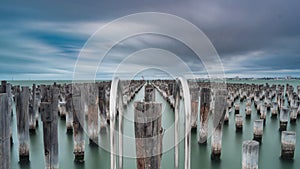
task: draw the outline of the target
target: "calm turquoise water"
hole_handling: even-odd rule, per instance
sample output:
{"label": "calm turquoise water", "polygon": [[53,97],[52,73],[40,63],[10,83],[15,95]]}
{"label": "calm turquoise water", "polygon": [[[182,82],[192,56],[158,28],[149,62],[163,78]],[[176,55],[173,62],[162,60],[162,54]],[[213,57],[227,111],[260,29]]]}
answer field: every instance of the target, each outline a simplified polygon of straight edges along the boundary
{"label": "calm turquoise water", "polygon": [[[223,146],[221,158],[220,162],[214,162],[210,160],[211,147],[209,138],[207,146],[198,145],[196,132],[192,132],[191,148],[191,169],[197,169],[201,168],[206,169],[229,169],[227,168],[237,169],[241,169],[241,153],[242,141],[252,139],[253,129],[253,121],[259,118],[253,106],[251,119],[244,119],[244,126],[243,133],[235,133],[234,113],[230,114],[229,125],[224,125],[223,132]],[[73,153],[73,136],[65,133],[65,121],[59,120],[58,126],[59,138],[59,164],[61,169],[109,169],[110,161],[110,154],[105,150],[95,147],[91,147],[88,143],[88,139],[86,136],[85,159],[85,163],[81,164],[77,164],[73,162],[74,158]],[[266,125],[264,129],[263,141],[260,147],[259,162],[259,168],[264,169],[300,169],[300,160],[288,161],[282,161],[280,158],[280,144],[279,119],[270,119],[270,112],[267,113]],[[42,124],[39,120],[39,126],[35,135],[30,135],[30,164],[21,166],[18,162],[18,145],[16,123],[16,114],[13,117],[13,134],[14,144],[12,148],[12,169],[40,169],[44,168],[43,146]],[[160,95],[156,92],[156,101],[164,103],[163,112],[163,128],[169,129],[164,138],[164,149],[169,145],[173,145],[174,141],[172,136],[174,132],[170,131],[174,121],[174,113]],[[133,116],[133,103],[129,103],[127,110],[126,108],[124,126],[125,124],[124,134],[128,136],[133,136],[133,122],[130,120]],[[162,161],[162,168],[174,168],[174,150],[172,149],[163,154]],[[297,135],[297,141],[295,159],[300,159],[300,130],[299,128],[300,122],[298,118],[297,125],[288,124],[288,130],[296,131]],[[124,158],[124,168],[128,169],[132,169],[136,168],[135,159]],[[124,152],[135,152],[135,146],[127,144],[124,148]],[[103,144],[108,144],[109,140],[109,134],[104,134],[100,136]],[[180,146],[180,168],[183,168],[183,143]],[[270,84],[285,84],[287,81],[267,81]],[[135,100],[140,100],[143,96],[143,89],[136,95]],[[300,85],[299,81],[289,81],[293,86]],[[244,115],[245,103],[241,103],[241,113]],[[34,82],[17,82],[23,85],[30,85]],[[250,83],[267,83],[264,81],[246,81]],[[184,118],[182,113],[180,119]],[[49,80],[49,84],[53,84]],[[240,81],[238,82],[245,83]]]}

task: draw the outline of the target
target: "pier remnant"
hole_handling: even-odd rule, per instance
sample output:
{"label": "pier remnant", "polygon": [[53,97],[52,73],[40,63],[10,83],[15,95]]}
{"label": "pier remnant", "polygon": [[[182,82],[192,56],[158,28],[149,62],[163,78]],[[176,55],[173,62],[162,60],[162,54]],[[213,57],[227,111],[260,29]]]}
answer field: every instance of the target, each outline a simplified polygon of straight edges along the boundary
{"label": "pier remnant", "polygon": [[[105,133],[106,132],[107,124],[107,120],[106,103],[106,94],[105,85],[104,83],[100,83],[99,86],[98,92],[100,93],[98,95],[99,99],[99,103],[100,119],[100,131],[101,133]],[[126,102],[127,104],[127,99]]]}
{"label": "pier remnant", "polygon": [[88,93],[87,92],[88,97],[87,101],[88,111],[88,132],[90,143],[90,144],[94,144],[97,145],[98,143],[98,135],[99,131],[98,124],[98,102],[98,87],[96,87],[96,84],[92,83],[90,83],[86,85]]}
{"label": "pier remnant", "polygon": [[69,134],[73,133],[73,117],[74,111],[72,101],[72,86],[70,85],[67,86],[66,95],[66,123],[67,133]]}
{"label": "pier remnant", "polygon": [[271,117],[277,117],[278,111],[278,106],[277,102],[273,102],[271,109]]}
{"label": "pier remnant", "polygon": [[247,140],[249,141],[244,141],[242,147],[242,169],[258,169],[259,150],[259,142],[251,140]]}
{"label": "pier remnant", "polygon": [[243,116],[240,114],[236,114],[235,117],[235,122],[236,130],[237,132],[241,132],[243,129]]}
{"label": "pier remnant", "polygon": [[29,162],[29,148],[30,150],[29,141],[29,95],[29,87],[22,86],[22,91],[18,94],[17,95],[16,103],[17,117],[18,139],[19,137],[19,158],[20,162]]}
{"label": "pier remnant", "polygon": [[8,104],[8,113],[12,114],[11,115],[9,118],[10,126],[10,141],[11,145],[13,144],[12,129],[11,116],[13,116],[13,106],[12,108],[13,101],[13,97],[11,87],[12,87],[11,84],[6,82],[7,81],[3,81],[2,80],[1,85],[0,93],[5,93],[7,94]]}
{"label": "pier remnant", "polygon": [[280,117],[280,126],[279,130],[282,131],[286,131],[288,122],[288,110],[289,112],[288,108],[284,107],[281,108]]}
{"label": "pier remnant", "polygon": [[297,112],[298,108],[298,107],[293,106],[291,109],[290,118],[290,123],[296,123],[297,118],[298,114]]}
{"label": "pier remnant", "polygon": [[66,98],[67,96],[66,85],[62,85],[64,86],[60,86],[60,93],[59,98],[58,109],[59,115],[61,118],[61,119],[65,120],[66,118],[66,113],[67,115],[66,108]]}
{"label": "pier remnant", "polygon": [[191,98],[188,84],[187,80],[181,77],[179,77],[176,81],[176,89],[174,93],[175,99],[175,107],[174,105],[175,111],[175,132],[174,136],[175,142],[175,149],[174,147],[175,152],[174,156],[175,160],[175,164],[174,168],[177,169],[179,168],[179,145],[180,127],[179,122],[181,106],[181,98],[183,99],[184,111],[184,136],[185,134],[184,141],[184,169],[190,169],[190,165],[191,145]]}
{"label": "pier remnant", "polygon": [[198,143],[201,144],[205,144],[207,143],[208,129],[208,124],[210,108],[211,95],[211,91],[210,88],[202,88],[200,94],[200,102],[201,100],[200,107],[200,125],[199,138]]}
{"label": "pier remnant", "polygon": [[266,122],[266,117],[267,109],[265,105],[263,104],[261,104],[260,109],[260,119],[264,120],[263,121],[264,126]]}
{"label": "pier remnant", "polygon": [[137,159],[137,169],[153,169],[151,168],[160,169],[161,167],[162,148],[163,130],[161,126],[162,114],[162,104],[155,102],[155,93],[154,86],[147,84],[145,87],[145,102],[135,102],[134,105],[135,109],[134,114],[135,123],[134,121],[135,129],[136,149]]}
{"label": "pier remnant", "polygon": [[10,136],[10,118],[11,114],[9,110],[9,108],[8,97],[6,93],[0,93],[0,168],[3,169],[10,169],[11,167],[11,155]]}
{"label": "pier remnant", "polygon": [[36,86],[37,85],[33,84],[32,89],[32,93],[31,93],[32,95],[29,102],[29,129],[30,133],[35,133],[37,120],[36,117],[37,109],[38,107],[36,97]]}
{"label": "pier remnant", "polygon": [[154,102],[155,100],[155,89],[153,85],[149,84],[145,85],[145,96],[144,101],[147,102]]}
{"label": "pier remnant", "polygon": [[239,114],[240,112],[240,103],[235,103],[234,106],[235,110],[235,114]]}
{"label": "pier remnant", "polygon": [[213,126],[215,130],[213,131],[211,143],[212,148],[211,149],[211,159],[214,160],[219,160],[221,155],[222,145],[222,133],[224,118],[226,111],[226,107],[227,101],[226,103],[227,90],[217,90],[215,93],[215,100],[213,116]]}
{"label": "pier remnant", "polygon": [[224,118],[224,124],[228,124],[229,122],[229,112],[231,112],[231,108],[228,108],[227,106],[226,111]]}
{"label": "pier remnant", "polygon": [[198,112],[199,95],[199,89],[196,87],[192,87],[194,88],[190,88],[191,98],[191,112],[192,110],[191,115],[192,113],[191,122],[192,120],[191,125],[192,129],[196,129],[197,128]]}
{"label": "pier remnant", "polygon": [[[110,136],[110,168],[113,169],[117,169],[117,161],[118,163],[118,167],[119,169],[123,169],[123,117],[123,105],[122,88],[121,84],[120,79],[116,78],[115,77],[111,83],[111,84],[109,96],[109,112]],[[119,113],[118,124],[119,133],[116,133],[117,124],[116,123],[117,116],[117,112]],[[116,141],[116,137],[118,137],[118,144]],[[119,158],[117,160],[117,156],[118,154]]]}
{"label": "pier remnant", "polygon": [[251,106],[246,106],[245,113],[246,111],[246,117],[250,118],[251,116],[252,111]]}
{"label": "pier remnant", "polygon": [[263,126],[264,126],[263,122],[264,124],[263,120],[256,120],[254,121],[253,130],[253,140],[258,141],[260,143],[261,143],[263,134]]}
{"label": "pier remnant", "polygon": [[294,158],[294,154],[296,143],[296,133],[291,131],[283,131],[281,137],[281,158],[284,159],[292,159]]}
{"label": "pier remnant", "polygon": [[41,117],[43,124],[43,135],[44,145],[45,165],[45,169],[57,169],[59,168],[58,157],[58,125],[57,121],[58,117],[57,111],[58,113],[58,100],[59,90],[56,86],[52,87],[51,86],[50,97],[48,98],[48,102],[42,102],[41,105]]}
{"label": "pier remnant", "polygon": [[150,169],[154,168],[159,169],[161,167],[162,141],[162,137],[163,131],[161,127],[161,115],[162,107],[161,103],[149,102],[135,102],[135,135],[136,139],[137,161],[137,169]]}
{"label": "pier remnant", "polygon": [[81,87],[82,87],[81,84],[74,84],[72,89],[73,93],[73,101],[74,117],[73,121],[74,139],[74,148],[75,162],[84,162],[85,143],[84,138],[84,130],[83,132],[84,118],[85,114],[83,108],[84,108],[81,97],[83,97]]}

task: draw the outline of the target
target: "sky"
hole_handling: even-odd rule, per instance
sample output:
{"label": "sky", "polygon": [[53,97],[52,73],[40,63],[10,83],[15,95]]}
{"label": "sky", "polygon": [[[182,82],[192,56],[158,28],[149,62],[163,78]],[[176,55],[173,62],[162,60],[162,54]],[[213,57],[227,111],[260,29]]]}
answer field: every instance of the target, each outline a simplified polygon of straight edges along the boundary
{"label": "sky", "polygon": [[[78,56],[88,40],[97,30],[114,20],[127,15],[143,12],[156,12],[172,14],[184,19],[198,27],[208,38],[218,53],[224,70],[225,77],[282,77],[289,76],[300,77],[300,24],[299,20],[300,14],[300,0],[253,0],[249,1],[233,0],[189,0],[183,1],[171,0],[157,1],[141,0],[107,1],[101,0],[43,1],[18,1],[14,0],[6,1],[2,0],[0,8],[0,79],[15,80],[57,80],[72,79]],[[205,67],[194,52],[186,45],[172,38],[153,34],[144,34],[136,36],[129,37],[113,47],[105,57],[95,77],[99,79],[111,79],[116,69],[127,57],[140,50],[151,48],[157,48],[172,52],[180,58],[190,69],[194,74],[205,77],[206,73]],[[137,66],[147,66],[147,59],[136,59],[136,61],[126,62],[128,69]],[[145,70],[143,75],[156,77],[163,76],[164,71]],[[124,23],[118,31],[126,30],[129,24],[140,26],[154,26],[140,23]],[[177,65],[170,60],[170,64],[164,66],[176,68]],[[193,34],[182,31],[192,38]],[[168,57],[161,56],[162,61]],[[114,28],[110,34],[114,34]]]}

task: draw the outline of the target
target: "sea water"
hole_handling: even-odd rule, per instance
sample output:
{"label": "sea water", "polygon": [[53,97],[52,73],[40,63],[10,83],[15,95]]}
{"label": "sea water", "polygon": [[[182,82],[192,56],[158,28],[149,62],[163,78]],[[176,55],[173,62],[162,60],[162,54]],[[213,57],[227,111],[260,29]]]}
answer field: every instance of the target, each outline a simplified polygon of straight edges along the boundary
{"label": "sea water", "polygon": [[[244,120],[243,132],[235,132],[234,112],[229,113],[229,124],[223,126],[222,152],[220,161],[211,161],[210,157],[211,151],[210,137],[207,145],[199,145],[197,139],[198,131],[192,131],[191,144],[191,169],[240,169],[242,166],[242,145],[243,141],[253,139],[253,122],[260,117],[256,112],[253,102],[251,106],[252,110],[251,118],[245,119],[245,109],[246,103],[242,102],[240,106],[240,113],[243,114]],[[296,119],[298,124],[288,124],[287,130],[296,132],[297,141],[295,155],[293,161],[285,161],[280,159],[281,145],[281,136],[279,130],[279,116],[276,118],[271,118],[271,112],[268,111],[266,117],[266,124],[263,131],[264,132],[262,142],[259,153],[259,168],[264,169],[299,169],[300,165],[300,156],[300,120]],[[110,156],[109,152],[101,148],[90,146],[89,141],[87,136],[85,136],[85,163],[79,164],[74,162],[73,147],[73,135],[66,134],[66,128],[65,121],[58,119],[58,126],[59,152],[59,165],[60,169],[110,169]],[[17,132],[15,108],[12,121],[13,125],[13,137],[14,143],[12,147],[12,161],[12,169],[44,169],[43,133],[41,120],[35,134],[30,135],[30,164],[19,164]],[[174,143],[172,127],[174,124],[174,112],[164,99],[163,99],[157,91],[156,96],[156,102],[162,102],[164,106],[162,114],[162,124],[168,135],[165,135],[163,142],[164,152],[162,159],[162,169],[174,168],[174,149],[169,149]],[[124,122],[124,134],[134,138],[133,112],[133,102],[130,102],[124,112],[125,117]],[[275,84],[291,84],[295,87],[300,84],[299,80],[292,80],[288,81],[280,80],[253,80],[245,81],[240,80],[228,82],[238,83]],[[13,81],[9,83],[16,85],[30,86],[34,83],[39,84],[53,84],[54,81]],[[136,169],[136,162],[134,158],[124,158],[124,168],[129,169]],[[184,158],[183,139],[180,145],[180,168],[183,168]],[[135,145],[124,145],[124,153],[135,152]],[[109,132],[106,134],[101,134],[100,139],[105,143],[109,144]],[[141,100],[144,96],[142,88],[133,100]],[[62,81],[58,83],[68,83],[71,81]],[[183,111],[180,118],[183,119]]]}

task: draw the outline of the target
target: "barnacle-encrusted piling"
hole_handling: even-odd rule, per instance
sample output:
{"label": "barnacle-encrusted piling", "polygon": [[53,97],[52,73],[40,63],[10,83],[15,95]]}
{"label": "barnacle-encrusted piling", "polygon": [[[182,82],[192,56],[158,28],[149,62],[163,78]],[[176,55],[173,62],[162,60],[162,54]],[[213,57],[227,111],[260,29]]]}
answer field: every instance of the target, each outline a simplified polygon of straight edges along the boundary
{"label": "barnacle-encrusted piling", "polygon": [[251,140],[247,140],[249,141],[244,141],[242,147],[242,169],[258,169],[259,150],[259,142]]}
{"label": "barnacle-encrusted piling", "polygon": [[208,88],[202,88],[200,94],[200,102],[201,100],[200,107],[200,125],[199,138],[198,143],[201,144],[205,144],[207,143],[208,129],[209,114],[210,110],[211,92],[212,91]]}

